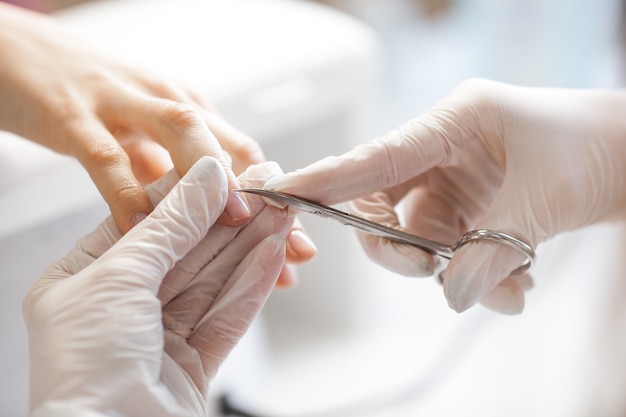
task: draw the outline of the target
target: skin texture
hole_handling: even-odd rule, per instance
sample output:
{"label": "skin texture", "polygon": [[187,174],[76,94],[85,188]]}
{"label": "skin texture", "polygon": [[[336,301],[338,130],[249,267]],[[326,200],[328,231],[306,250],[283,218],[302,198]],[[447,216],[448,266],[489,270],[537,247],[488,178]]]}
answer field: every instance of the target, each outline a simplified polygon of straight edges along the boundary
{"label": "skin texture", "polygon": [[[220,162],[226,175],[229,190],[239,188],[237,176],[252,164],[264,161],[263,152],[256,142],[227,123],[212,107],[182,83],[167,79],[146,69],[129,67],[97,52],[94,48],[75,38],[52,18],[5,4],[0,4],[0,129],[10,131],[60,153],[76,157],[84,167],[109,206],[117,226],[124,234],[154,209],[143,187],[174,167],[181,177],[203,156],[212,156]],[[244,225],[250,218],[250,208],[245,195],[231,192],[219,223],[234,227]],[[316,248],[297,223],[292,236],[287,238],[289,249],[287,262],[296,264],[308,261],[316,254]],[[296,281],[295,269],[286,267],[278,284],[287,286]]]}

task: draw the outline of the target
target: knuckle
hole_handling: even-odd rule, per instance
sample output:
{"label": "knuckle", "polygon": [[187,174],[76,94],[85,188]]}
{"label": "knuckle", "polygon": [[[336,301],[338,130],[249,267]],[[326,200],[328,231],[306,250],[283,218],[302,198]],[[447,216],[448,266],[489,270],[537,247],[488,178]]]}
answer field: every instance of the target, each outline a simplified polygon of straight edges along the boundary
{"label": "knuckle", "polygon": [[95,142],[88,146],[85,152],[85,158],[89,163],[92,166],[99,168],[114,166],[125,165],[129,165],[129,158],[125,151],[116,143],[109,143]]}
{"label": "knuckle", "polygon": [[496,83],[490,80],[481,78],[470,78],[461,82],[456,88],[457,90],[462,91],[473,93],[481,92],[486,91],[492,88]]}
{"label": "knuckle", "polygon": [[165,122],[175,130],[185,130],[197,128],[205,125],[203,118],[197,110],[191,105],[184,103],[169,101],[164,103],[161,112],[162,117]]}
{"label": "knuckle", "polygon": [[143,192],[142,188],[134,181],[130,178],[126,178],[124,179],[120,179],[115,185],[111,193],[111,197],[114,203],[122,205],[128,202],[132,202],[141,201],[141,199]]}
{"label": "knuckle", "polygon": [[113,192],[113,197],[120,200],[124,200],[128,196],[134,196],[137,192],[139,187],[135,184],[129,181],[124,181],[119,183]]}
{"label": "knuckle", "polygon": [[496,101],[500,94],[499,89],[500,84],[490,80],[479,78],[472,78],[462,82],[455,90],[453,94],[457,98],[468,107],[481,108],[485,108],[491,106]]}

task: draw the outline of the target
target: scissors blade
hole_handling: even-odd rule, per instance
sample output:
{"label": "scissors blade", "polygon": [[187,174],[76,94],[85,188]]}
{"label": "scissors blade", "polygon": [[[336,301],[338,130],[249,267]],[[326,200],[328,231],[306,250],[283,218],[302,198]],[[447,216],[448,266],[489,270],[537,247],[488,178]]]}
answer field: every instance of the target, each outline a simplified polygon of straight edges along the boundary
{"label": "scissors blade", "polygon": [[416,247],[431,254],[440,256],[448,260],[452,257],[453,251],[451,247],[443,244],[426,239],[389,227],[385,226],[322,204],[293,195],[279,192],[253,188],[235,190],[235,191],[256,194],[273,200],[305,212],[310,213],[323,218],[330,218],[342,224],[354,227],[367,233]]}

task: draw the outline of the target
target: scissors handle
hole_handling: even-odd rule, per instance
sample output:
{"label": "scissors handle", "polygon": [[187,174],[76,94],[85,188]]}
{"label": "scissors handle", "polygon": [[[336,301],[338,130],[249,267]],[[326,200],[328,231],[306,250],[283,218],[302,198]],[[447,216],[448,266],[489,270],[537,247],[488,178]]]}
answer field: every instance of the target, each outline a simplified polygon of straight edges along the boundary
{"label": "scissors handle", "polygon": [[509,247],[516,250],[524,255],[526,258],[525,262],[510,273],[514,275],[522,274],[528,272],[533,266],[535,258],[535,252],[532,247],[527,243],[513,235],[507,233],[486,229],[477,229],[465,233],[452,247],[453,252],[455,252],[461,247],[469,243],[483,240],[495,242]]}

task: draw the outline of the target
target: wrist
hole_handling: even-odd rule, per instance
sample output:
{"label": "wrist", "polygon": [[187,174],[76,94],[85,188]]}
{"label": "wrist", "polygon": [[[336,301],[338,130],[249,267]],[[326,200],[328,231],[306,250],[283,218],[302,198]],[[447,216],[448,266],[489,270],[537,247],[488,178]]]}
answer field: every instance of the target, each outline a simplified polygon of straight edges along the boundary
{"label": "wrist", "polygon": [[607,220],[621,220],[626,219],[626,117],[623,116],[626,111],[626,90],[619,90],[616,92],[612,93],[602,109],[609,119],[606,121],[607,129],[612,129],[614,133],[611,135],[607,135],[607,153],[612,155],[612,175],[613,183],[612,188],[614,195],[612,199],[613,203],[607,215]]}
{"label": "wrist", "polygon": [[584,135],[589,146],[586,150],[586,157],[589,162],[584,171],[587,178],[587,188],[592,191],[589,204],[591,209],[587,224],[605,221],[611,221],[626,218],[626,118],[624,114],[626,110],[626,90],[582,90],[582,104],[579,114],[579,120],[584,122],[575,124]]}

